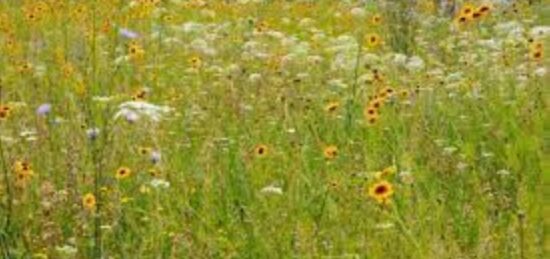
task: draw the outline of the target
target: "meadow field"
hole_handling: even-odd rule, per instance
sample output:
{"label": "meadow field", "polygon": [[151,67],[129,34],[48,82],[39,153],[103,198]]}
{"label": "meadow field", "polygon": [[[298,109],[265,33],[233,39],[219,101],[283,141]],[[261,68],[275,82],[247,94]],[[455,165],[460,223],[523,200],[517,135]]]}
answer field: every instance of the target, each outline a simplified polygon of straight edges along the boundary
{"label": "meadow field", "polygon": [[544,236],[550,229],[550,191],[550,135],[547,46],[550,41],[550,4],[545,0],[392,0],[293,0],[1,0],[0,9],[0,258],[348,258],[521,259],[548,258],[550,243]]}

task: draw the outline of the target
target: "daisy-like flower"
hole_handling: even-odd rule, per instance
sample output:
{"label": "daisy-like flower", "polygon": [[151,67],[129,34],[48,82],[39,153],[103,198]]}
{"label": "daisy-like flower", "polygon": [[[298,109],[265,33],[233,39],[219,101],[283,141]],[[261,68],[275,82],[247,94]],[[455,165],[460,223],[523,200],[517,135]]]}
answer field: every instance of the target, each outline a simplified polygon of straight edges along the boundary
{"label": "daisy-like flower", "polygon": [[121,168],[117,169],[115,176],[116,179],[121,180],[128,178],[131,174],[131,170],[129,168],[125,167],[119,167]]}
{"label": "daisy-like flower", "polygon": [[0,105],[0,121],[5,120],[10,116],[12,108],[10,106],[6,105]]}
{"label": "daisy-like flower", "polygon": [[381,171],[376,172],[375,178],[378,179],[382,179],[390,176],[396,173],[397,171],[397,167],[394,165],[390,166],[385,168]]}
{"label": "daisy-like flower", "polygon": [[371,18],[371,23],[374,25],[380,25],[382,23],[382,19],[381,15],[377,14],[374,14]]}
{"label": "daisy-like flower", "polygon": [[334,145],[330,145],[326,147],[325,147],[323,151],[324,157],[327,159],[333,159],[337,157],[338,153],[338,148]]}
{"label": "daisy-like flower", "polygon": [[325,111],[329,112],[327,113],[332,113],[336,111],[340,106],[340,103],[338,102],[332,102],[328,103],[325,107]]}
{"label": "daisy-like flower", "polygon": [[393,187],[391,183],[387,181],[383,180],[374,184],[368,188],[368,195],[379,203],[382,204],[386,204],[394,193]]}
{"label": "daisy-like flower", "polygon": [[258,145],[257,145],[254,150],[254,154],[258,157],[265,157],[268,153],[268,147],[266,145],[262,144]]}
{"label": "daisy-like flower", "polygon": [[94,210],[96,205],[96,199],[95,195],[91,193],[86,193],[82,198],[82,204],[85,209],[90,210]]}
{"label": "daisy-like flower", "polygon": [[366,35],[365,38],[366,45],[370,48],[374,48],[378,47],[381,43],[381,39],[379,35],[375,33],[370,33]]}
{"label": "daisy-like flower", "polygon": [[137,151],[138,151],[139,154],[145,156],[145,155],[149,155],[152,151],[152,148],[148,147],[138,147]]}

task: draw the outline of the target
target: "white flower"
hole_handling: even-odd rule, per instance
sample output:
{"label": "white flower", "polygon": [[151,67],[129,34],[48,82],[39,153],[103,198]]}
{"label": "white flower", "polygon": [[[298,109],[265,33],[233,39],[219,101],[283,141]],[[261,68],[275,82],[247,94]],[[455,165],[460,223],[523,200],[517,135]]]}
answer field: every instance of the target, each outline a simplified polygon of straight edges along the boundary
{"label": "white flower", "polygon": [[172,111],[171,107],[164,106],[160,106],[152,104],[147,102],[141,101],[128,101],[130,102],[125,102],[119,105],[119,111],[115,114],[114,119],[119,119],[117,118],[123,117],[131,122],[136,121],[142,116],[146,117],[156,122],[160,121],[161,118]]}
{"label": "white flower", "polygon": [[68,256],[72,256],[76,254],[78,250],[76,247],[69,245],[65,245],[61,246],[56,246],[55,250],[59,253]]}
{"label": "white flower", "polygon": [[262,79],[262,75],[258,73],[253,73],[249,76],[248,80],[253,83],[257,83],[258,82]]}
{"label": "white flower", "polygon": [[418,71],[424,68],[424,62],[421,58],[417,56],[414,56],[409,58],[406,65],[405,65],[408,70],[411,71]]}
{"label": "white flower", "polygon": [[162,179],[153,179],[150,183],[150,184],[153,188],[160,189],[166,189],[170,187],[170,183],[169,182]]}
{"label": "white flower", "polygon": [[205,39],[201,38],[195,38],[190,44],[190,46],[193,51],[201,53],[208,56],[215,56],[217,53],[217,51],[213,48],[211,46]]}
{"label": "white flower", "polygon": [[109,101],[113,100],[113,97],[112,96],[94,96],[93,95],[92,100],[97,102],[104,103],[111,102]]}
{"label": "white flower", "polygon": [[379,223],[375,225],[375,228],[378,229],[389,229],[394,227],[394,224],[390,222],[382,222],[384,223]]}
{"label": "white flower", "polygon": [[282,188],[271,185],[270,185],[263,188],[262,188],[260,192],[266,194],[275,194],[279,195],[283,194]]}
{"label": "white flower", "polygon": [[449,147],[445,147],[443,150],[444,153],[449,155],[454,153],[454,152],[458,150],[456,147],[452,146],[447,146]]}
{"label": "white flower", "polygon": [[541,67],[537,68],[534,72],[535,75],[539,77],[544,77],[544,75],[545,75],[547,71],[545,67]]}
{"label": "white flower", "polygon": [[407,56],[403,54],[399,53],[395,53],[392,60],[395,65],[401,66],[405,66],[407,62]]}
{"label": "white flower", "polygon": [[365,17],[366,13],[365,9],[360,7],[355,7],[350,10],[350,12],[352,16],[357,18],[361,18]]}
{"label": "white flower", "polygon": [[87,135],[89,139],[93,140],[97,138],[100,132],[100,129],[98,128],[90,128],[86,130],[86,135]]}
{"label": "white flower", "polygon": [[406,171],[401,171],[398,175],[401,181],[406,184],[412,184],[414,182],[414,178],[411,173],[412,172]]}
{"label": "white flower", "polygon": [[530,31],[530,35],[533,37],[539,38],[540,37],[545,37],[549,35],[550,35],[550,26],[535,26],[537,27],[533,27]]}
{"label": "white flower", "polygon": [[182,25],[182,31],[186,33],[188,33],[201,32],[205,30],[206,26],[202,24],[194,22],[187,22]]}
{"label": "white flower", "polygon": [[156,150],[155,149],[152,153],[151,151],[150,159],[153,164],[156,164],[161,161],[162,156],[160,151]]}

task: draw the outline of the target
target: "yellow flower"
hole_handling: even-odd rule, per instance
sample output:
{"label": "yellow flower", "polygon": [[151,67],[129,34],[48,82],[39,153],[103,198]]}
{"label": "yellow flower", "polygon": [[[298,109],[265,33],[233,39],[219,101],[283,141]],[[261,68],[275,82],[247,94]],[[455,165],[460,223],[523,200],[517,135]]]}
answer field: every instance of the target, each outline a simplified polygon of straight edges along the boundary
{"label": "yellow flower", "polygon": [[326,147],[325,146],[323,153],[325,158],[328,159],[333,159],[337,157],[338,153],[338,148],[334,145],[330,145]]}
{"label": "yellow flower", "polygon": [[461,16],[472,17],[473,14],[475,10],[475,7],[471,4],[465,3],[467,4],[464,4],[459,13],[460,13]]}
{"label": "yellow flower", "polygon": [[364,110],[364,115],[367,119],[378,115],[378,110],[374,107],[370,105],[367,105]]}
{"label": "yellow flower", "polygon": [[387,181],[383,180],[376,183],[369,187],[368,191],[368,195],[379,203],[382,204],[386,204],[389,200],[393,194],[394,192],[392,184]]}
{"label": "yellow flower", "polygon": [[153,150],[149,147],[139,147],[138,149],[138,153],[141,155],[149,155],[152,151]]}
{"label": "yellow flower", "polygon": [[402,90],[399,92],[399,96],[403,99],[407,99],[408,98],[410,94],[408,90]]}
{"label": "yellow flower", "polygon": [[142,101],[146,99],[147,94],[147,90],[145,89],[140,89],[133,94],[132,99],[134,101]]}
{"label": "yellow flower", "polygon": [[267,155],[268,153],[268,147],[266,145],[260,144],[255,147],[254,152],[257,157],[263,157]]}
{"label": "yellow flower", "polygon": [[260,33],[266,32],[269,28],[269,24],[265,21],[260,21],[262,22],[257,23],[255,27],[255,32]]}
{"label": "yellow flower", "polygon": [[131,59],[136,60],[142,60],[145,54],[145,50],[136,42],[133,42],[128,45],[128,52]]}
{"label": "yellow flower", "polygon": [[201,68],[203,63],[201,58],[198,56],[192,56],[188,61],[193,69],[197,69]]}
{"label": "yellow flower", "polygon": [[476,19],[484,17],[488,15],[492,9],[492,6],[488,4],[482,4],[476,8],[472,15],[472,18]]}
{"label": "yellow flower", "polygon": [[32,171],[30,163],[29,163],[25,161],[21,161],[19,160],[15,162],[13,166],[13,169],[16,173],[21,172],[27,172]]}
{"label": "yellow flower", "polygon": [[125,167],[121,167],[116,171],[115,178],[121,180],[127,178],[131,175],[131,170],[129,168]]}
{"label": "yellow flower", "polygon": [[387,167],[382,170],[375,173],[375,178],[377,179],[381,179],[387,177],[396,173],[397,171],[397,167],[394,165]]}
{"label": "yellow flower", "polygon": [[334,112],[340,107],[340,103],[338,102],[332,102],[328,103],[325,107],[325,110],[330,113]]}
{"label": "yellow flower", "polygon": [[371,22],[373,25],[377,25],[381,24],[382,20],[382,17],[378,14],[374,14],[371,18]]}
{"label": "yellow flower", "polygon": [[6,105],[0,105],[0,121],[3,120],[7,119],[10,116],[12,108],[10,106]]}
{"label": "yellow flower", "polygon": [[148,170],[149,175],[152,177],[159,177],[161,174],[161,170],[157,168],[152,168]]}
{"label": "yellow flower", "polygon": [[370,48],[374,48],[378,47],[381,43],[381,39],[379,35],[375,33],[370,33],[365,36],[366,45]]}
{"label": "yellow flower", "polygon": [[82,201],[83,207],[89,210],[94,210],[96,205],[96,198],[93,193],[88,193],[83,196]]}

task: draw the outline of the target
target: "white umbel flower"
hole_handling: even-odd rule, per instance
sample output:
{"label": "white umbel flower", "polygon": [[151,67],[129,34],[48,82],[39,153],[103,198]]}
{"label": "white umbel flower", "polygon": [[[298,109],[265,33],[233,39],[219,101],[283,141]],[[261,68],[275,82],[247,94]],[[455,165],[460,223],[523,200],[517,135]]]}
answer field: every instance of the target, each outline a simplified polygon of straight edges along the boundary
{"label": "white umbel flower", "polygon": [[114,118],[115,120],[122,117],[131,122],[136,121],[142,117],[146,117],[156,122],[160,121],[162,117],[166,115],[172,111],[171,107],[164,106],[160,106],[152,104],[147,102],[141,101],[128,101],[130,102],[125,102],[119,105],[119,111],[115,114]]}
{"label": "white umbel flower", "polygon": [[282,195],[283,193],[282,188],[271,185],[270,185],[263,188],[262,188],[260,192],[266,194],[273,194]]}

